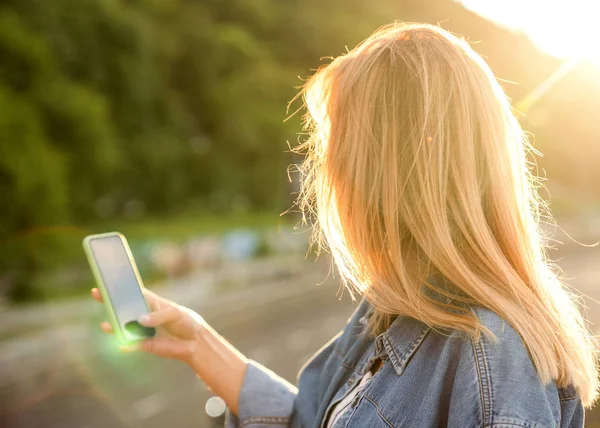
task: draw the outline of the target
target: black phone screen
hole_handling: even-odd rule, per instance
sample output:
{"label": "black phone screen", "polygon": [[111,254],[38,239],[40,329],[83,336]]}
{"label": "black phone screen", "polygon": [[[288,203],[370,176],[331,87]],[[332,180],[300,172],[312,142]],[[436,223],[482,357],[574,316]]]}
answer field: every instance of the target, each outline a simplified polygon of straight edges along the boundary
{"label": "black phone screen", "polygon": [[127,339],[154,336],[154,329],[141,326],[137,321],[140,316],[148,313],[148,309],[141,290],[141,285],[138,280],[132,265],[133,261],[129,258],[122,239],[118,236],[109,236],[91,239],[90,244],[91,250],[119,324]]}

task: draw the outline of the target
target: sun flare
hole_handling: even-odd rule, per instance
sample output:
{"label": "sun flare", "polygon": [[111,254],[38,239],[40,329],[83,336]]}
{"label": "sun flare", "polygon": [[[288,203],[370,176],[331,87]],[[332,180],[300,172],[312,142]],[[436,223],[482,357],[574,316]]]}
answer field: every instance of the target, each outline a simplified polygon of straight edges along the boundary
{"label": "sun flare", "polygon": [[568,2],[553,0],[461,0],[462,5],[480,15],[512,30],[525,33],[538,48],[551,55],[559,58],[588,60],[600,65],[600,26],[597,21],[600,13],[600,2],[589,0],[572,0]]}

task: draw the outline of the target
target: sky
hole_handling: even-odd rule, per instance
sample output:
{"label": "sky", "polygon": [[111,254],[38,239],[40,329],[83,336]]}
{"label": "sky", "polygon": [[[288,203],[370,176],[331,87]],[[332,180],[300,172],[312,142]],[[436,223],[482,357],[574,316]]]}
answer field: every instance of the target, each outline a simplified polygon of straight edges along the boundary
{"label": "sky", "polygon": [[567,1],[547,0],[459,0],[464,6],[483,17],[515,31],[525,33],[539,49],[557,58],[590,60],[595,63],[600,65],[600,0],[571,0]]}

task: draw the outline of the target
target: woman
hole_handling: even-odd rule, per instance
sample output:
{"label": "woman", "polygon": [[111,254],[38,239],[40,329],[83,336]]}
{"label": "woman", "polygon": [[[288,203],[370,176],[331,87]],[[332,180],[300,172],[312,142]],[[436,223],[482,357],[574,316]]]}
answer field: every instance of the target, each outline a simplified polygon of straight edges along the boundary
{"label": "woman", "polygon": [[[306,158],[300,169],[303,175],[299,204],[306,215],[315,220],[316,241],[330,250],[347,288],[364,298],[343,332],[318,352],[300,373],[297,389],[232,348],[194,312],[147,292],[153,312],[139,321],[142,325],[162,327],[162,335],[131,348],[185,361],[214,392],[224,399],[232,413],[229,426],[254,427],[574,427],[583,426],[583,409],[596,399],[597,375],[595,344],[571,296],[560,283],[545,257],[545,244],[538,225],[542,208],[526,158],[528,146],[506,96],[487,65],[464,41],[435,26],[396,24],[383,28],[349,52],[318,70],[306,83],[302,92],[308,111],[306,123],[310,138],[300,147]],[[109,333],[111,327],[105,322],[101,328]]]}

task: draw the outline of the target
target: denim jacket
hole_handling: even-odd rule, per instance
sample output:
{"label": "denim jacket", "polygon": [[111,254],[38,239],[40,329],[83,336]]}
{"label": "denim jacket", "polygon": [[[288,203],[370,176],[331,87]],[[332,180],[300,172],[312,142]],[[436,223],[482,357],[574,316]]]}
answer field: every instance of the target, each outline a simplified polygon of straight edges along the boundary
{"label": "denim jacket", "polygon": [[541,383],[522,340],[514,330],[496,314],[484,308],[473,309],[483,324],[498,337],[494,343],[484,336],[477,342],[459,332],[441,333],[412,318],[398,317],[387,331],[375,338],[363,333],[371,306],[363,301],[350,319],[344,330],[323,347],[303,368],[299,375],[298,389],[254,361],[249,363],[240,394],[238,418],[230,414],[227,423],[228,428],[324,427],[329,410],[346,395],[378,358],[384,363],[333,428],[352,427],[386,428],[395,427],[450,427],[515,428],[583,427],[584,412],[580,398],[572,387],[561,389],[553,382],[546,385]]}

